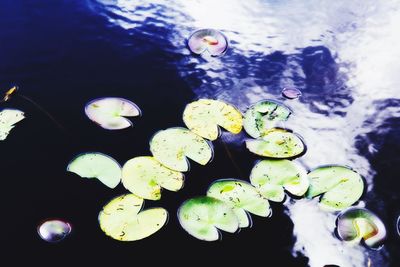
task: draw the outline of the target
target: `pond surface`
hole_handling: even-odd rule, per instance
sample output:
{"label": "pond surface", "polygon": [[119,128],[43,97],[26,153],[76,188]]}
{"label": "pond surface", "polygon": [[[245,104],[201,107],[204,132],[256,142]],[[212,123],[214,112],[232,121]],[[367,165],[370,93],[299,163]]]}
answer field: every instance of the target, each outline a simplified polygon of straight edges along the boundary
{"label": "pond surface", "polygon": [[[15,262],[24,261],[35,264],[60,263],[88,261],[92,265],[109,262],[134,264],[145,261],[151,264],[234,263],[239,260],[271,266],[303,266],[320,267],[331,264],[343,267],[380,266],[399,266],[400,239],[397,222],[400,212],[400,75],[400,33],[400,3],[396,1],[301,1],[222,0],[218,1],[129,0],[43,1],[3,0],[0,6],[0,87],[3,93],[17,83],[20,93],[0,107],[23,109],[27,118],[18,124],[6,140],[0,143],[0,162],[2,185],[2,242],[7,245],[6,254],[12,256]],[[334,236],[336,215],[320,210],[314,201],[287,199],[284,204],[272,203],[273,216],[267,219],[253,216],[253,226],[236,234],[224,234],[222,241],[209,243],[196,240],[181,229],[175,214],[180,204],[190,197],[203,195],[212,181],[222,178],[237,178],[247,180],[251,169],[258,158],[247,151],[243,142],[247,137],[245,133],[235,136],[225,133],[214,144],[215,153],[213,161],[204,167],[194,164],[186,177],[185,187],[177,193],[164,191],[161,202],[146,201],[146,207],[161,206],[170,212],[169,223],[158,233],[144,240],[131,243],[120,243],[105,236],[98,226],[97,217],[100,210],[112,198],[127,191],[121,185],[112,191],[95,180],[85,180],[65,171],[68,162],[79,153],[90,151],[106,153],[122,163],[136,156],[149,155],[149,140],[156,131],[175,126],[183,126],[182,113],[186,104],[201,97],[220,99],[236,105],[243,113],[251,104],[266,98],[282,101],[295,112],[285,126],[302,135],[307,143],[307,153],[299,160],[309,169],[326,164],[344,164],[356,169],[365,179],[368,186],[358,206],[368,208],[381,218],[387,229],[387,239],[383,248],[377,251],[344,243]],[[84,113],[84,105],[92,99],[106,96],[124,97],[135,102],[143,112],[142,117],[133,119],[134,127],[119,131],[106,131],[88,120]],[[229,47],[224,57],[212,58],[193,56],[186,46],[186,38],[198,28],[213,28],[222,31],[229,40]],[[60,243],[50,244],[40,239],[35,228],[42,222],[54,218],[70,222],[73,233]],[[291,100],[280,95],[284,87],[300,89],[301,97]]]}

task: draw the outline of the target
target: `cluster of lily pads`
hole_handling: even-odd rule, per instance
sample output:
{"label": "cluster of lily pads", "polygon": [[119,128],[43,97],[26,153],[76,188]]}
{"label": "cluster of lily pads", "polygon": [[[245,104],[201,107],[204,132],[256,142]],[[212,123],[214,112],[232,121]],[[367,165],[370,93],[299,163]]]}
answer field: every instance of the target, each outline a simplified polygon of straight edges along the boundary
{"label": "cluster of lily pads", "polygon": [[[220,230],[233,233],[240,228],[249,227],[251,223],[250,213],[267,218],[271,213],[269,201],[282,202],[286,194],[298,198],[303,196],[309,198],[320,197],[320,207],[332,211],[342,211],[337,218],[337,234],[341,240],[355,242],[364,239],[366,245],[370,247],[379,247],[385,238],[386,232],[384,225],[376,215],[365,209],[350,207],[359,200],[364,191],[364,181],[358,173],[348,167],[336,165],[321,166],[307,173],[305,169],[298,161],[294,160],[304,154],[306,150],[306,146],[300,136],[287,129],[279,128],[279,124],[287,120],[292,112],[287,106],[272,100],[264,100],[253,105],[245,113],[243,123],[244,129],[253,139],[246,140],[246,146],[252,152],[265,158],[255,164],[250,175],[250,183],[236,179],[222,179],[212,183],[207,192],[206,196],[195,197],[184,202],[178,210],[178,215],[180,223],[187,232],[198,239],[209,241],[220,239]],[[205,118],[203,122],[209,122]],[[208,127],[202,127],[203,131]],[[206,132],[201,133],[206,136]]]}

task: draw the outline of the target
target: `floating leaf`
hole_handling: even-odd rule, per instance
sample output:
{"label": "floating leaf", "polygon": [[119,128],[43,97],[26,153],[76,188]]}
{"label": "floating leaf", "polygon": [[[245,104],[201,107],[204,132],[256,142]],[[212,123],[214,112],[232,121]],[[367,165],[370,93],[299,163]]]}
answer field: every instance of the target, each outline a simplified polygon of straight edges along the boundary
{"label": "floating leaf", "polygon": [[14,125],[25,118],[24,116],[24,112],[14,109],[3,109],[0,113],[0,141],[5,140],[7,137],[9,133],[14,127]]}
{"label": "floating leaf", "polygon": [[301,91],[296,88],[292,88],[288,87],[290,88],[285,88],[282,90],[282,94],[285,98],[290,99],[295,99],[299,98],[302,94]]}
{"label": "floating leaf", "polygon": [[291,114],[291,110],[283,104],[270,100],[265,100],[255,104],[249,108],[245,114],[244,119],[243,125],[245,130],[251,137],[256,138],[261,137],[269,133],[272,128],[276,127],[277,122],[282,121],[286,121]]}
{"label": "floating leaf", "polygon": [[238,134],[242,129],[242,114],[233,106],[224,102],[210,99],[201,99],[187,105],[183,114],[183,121],[190,130],[206,139],[213,140],[217,139],[220,133],[219,125],[231,133]]}
{"label": "floating leaf", "polygon": [[309,186],[309,183],[306,170],[299,164],[294,161],[286,160],[262,160],[254,166],[251,172],[250,179],[251,183],[259,190],[262,195],[270,200],[278,202],[283,201],[285,196],[284,189],[296,196],[303,196],[306,192]]}
{"label": "floating leaf", "polygon": [[85,108],[85,112],[89,119],[96,123],[103,128],[109,130],[115,130],[127,128],[132,126],[132,122],[124,117],[132,117],[139,116],[141,112],[138,106],[132,102],[128,100],[122,98],[112,97],[106,97],[93,100],[88,103]]}
{"label": "floating leaf", "polygon": [[203,52],[207,52],[214,57],[223,55],[226,51],[228,47],[228,42],[226,37],[219,31],[212,29],[201,29],[192,33],[188,39],[188,44],[189,50],[193,53],[199,55],[205,53]]}
{"label": "floating leaf", "polygon": [[117,161],[107,155],[101,153],[95,152],[86,153],[79,155],[70,162],[67,167],[67,171],[72,172],[84,178],[95,178],[99,179],[102,183],[111,188],[115,188],[119,183],[121,179],[121,168]]}
{"label": "floating leaf", "polygon": [[126,162],[122,169],[122,182],[125,188],[134,194],[145,199],[156,200],[161,199],[161,187],[165,188],[172,191],[179,191],[183,186],[184,177],[182,173],[168,169],[162,165],[152,157],[146,156],[136,157]]}
{"label": "floating leaf", "polygon": [[306,147],[304,143],[300,137],[296,134],[286,130],[280,129],[272,129],[261,138],[259,139],[252,139],[246,140],[246,146],[251,152],[261,156],[272,158],[280,159],[284,159],[298,157],[305,153]]}
{"label": "floating leaf", "polygon": [[352,207],[352,208],[347,209],[340,213],[337,219],[337,228],[336,230],[338,235],[341,240],[349,242],[359,242],[363,239],[365,244],[369,247],[374,248],[378,248],[382,246],[384,241],[386,238],[386,229],[383,223],[375,214],[368,210],[363,208],[356,208]]}
{"label": "floating leaf", "polygon": [[126,194],[115,198],[103,207],[103,209],[99,214],[99,221],[102,231],[114,239],[121,241],[133,241],[145,238],[160,230],[166,223],[168,218],[168,212],[162,208],[153,208],[138,212],[141,210],[143,203],[143,199],[131,194]]}
{"label": "floating leaf", "polygon": [[324,206],[330,209],[338,210],[346,208],[352,205],[357,201],[358,201],[362,194],[364,189],[364,183],[362,177],[356,172],[347,167],[334,165],[332,166],[323,166],[311,171],[308,175],[310,186],[306,197],[311,198],[323,194],[320,203]]}
{"label": "floating leaf", "polygon": [[265,217],[269,216],[271,212],[270,207],[268,200],[261,196],[259,192],[250,184],[244,181],[239,180],[235,179],[222,179],[212,183],[207,192],[207,196],[209,196],[223,201],[227,203],[232,206],[235,213],[239,220],[239,226],[243,228],[250,226],[250,221],[246,211],[259,216]]}
{"label": "floating leaf", "polygon": [[202,197],[198,197],[185,201],[178,210],[178,218],[181,225],[189,234],[201,240],[208,241],[214,241],[219,239],[220,234],[218,229],[232,233],[238,230],[239,226],[239,220],[229,205],[222,201],[211,197],[204,196]]}
{"label": "floating leaf", "polygon": [[213,153],[211,145],[204,139],[185,128],[175,127],[177,128],[171,128],[157,132],[150,141],[150,149],[155,159],[159,161],[160,163],[173,170],[185,172],[189,170],[189,163],[186,157],[187,157],[200,164],[203,165],[207,164],[212,158]]}
{"label": "floating leaf", "polygon": [[71,233],[72,229],[70,224],[64,221],[58,220],[48,220],[40,224],[37,229],[39,236],[44,240],[51,243],[54,243],[62,241],[66,237]]}

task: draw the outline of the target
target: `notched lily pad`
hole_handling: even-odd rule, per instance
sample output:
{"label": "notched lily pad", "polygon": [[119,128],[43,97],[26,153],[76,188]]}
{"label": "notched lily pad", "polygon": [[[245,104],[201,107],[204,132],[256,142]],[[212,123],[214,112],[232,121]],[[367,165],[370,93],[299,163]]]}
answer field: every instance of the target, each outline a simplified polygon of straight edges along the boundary
{"label": "notched lily pad", "polygon": [[115,198],[103,207],[103,209],[99,214],[99,221],[100,227],[105,234],[119,241],[134,241],[143,239],[157,232],[167,223],[168,217],[168,212],[162,208],[152,208],[140,212],[143,204],[143,199],[131,194],[126,194]]}
{"label": "notched lily pad", "polygon": [[222,56],[226,51],[228,47],[228,40],[220,31],[212,29],[200,29],[192,33],[188,39],[188,46],[190,51],[195,54],[200,55],[207,52],[213,57]]}
{"label": "notched lily pad", "polygon": [[6,139],[10,132],[15,126],[15,124],[24,119],[25,117],[23,112],[19,110],[13,109],[4,109],[0,111],[0,141],[2,141]]}
{"label": "notched lily pad", "polygon": [[122,174],[120,166],[116,160],[109,156],[101,153],[95,152],[90,152],[79,155],[70,162],[67,167],[67,171],[72,172],[84,178],[96,178],[102,182],[102,183],[111,188],[114,188],[120,183]]}
{"label": "notched lily pad", "polygon": [[206,196],[193,198],[184,202],[178,210],[178,218],[180,223],[184,230],[188,232],[191,235],[201,240],[208,241],[214,241],[219,239],[220,233],[218,229],[232,233],[238,230],[239,226],[239,221],[230,205],[220,200]]}
{"label": "notched lily pad", "polygon": [[349,207],[359,200],[364,190],[364,182],[361,176],[356,172],[347,167],[333,165],[331,166],[323,166],[313,170],[308,175],[310,186],[306,195],[308,198],[312,198],[316,196],[322,195],[320,202],[321,205],[329,209],[340,210]]}
{"label": "notched lily pad", "polygon": [[267,217],[271,214],[270,206],[268,200],[261,195],[252,185],[244,181],[239,180],[235,179],[222,179],[212,183],[207,192],[207,196],[216,198],[225,202],[232,206],[235,213],[239,220],[239,226],[242,228],[250,226],[251,222],[248,215],[246,211],[259,216],[263,217]]}
{"label": "notched lily pad", "polygon": [[363,240],[365,245],[371,248],[375,249],[380,248],[383,244],[386,238],[386,229],[383,223],[375,214],[368,210],[363,208],[356,208],[352,207],[341,212],[338,216],[336,223],[337,226],[336,231],[340,239],[347,242],[358,243]]}
{"label": "notched lily pad", "polygon": [[93,100],[88,103],[85,108],[85,112],[88,118],[103,128],[109,130],[117,130],[127,128],[132,126],[132,122],[125,117],[132,117],[139,116],[141,112],[138,106],[134,103],[126,99],[115,97],[106,97]]}
{"label": "notched lily pad", "polygon": [[161,198],[161,187],[171,191],[178,191],[183,187],[184,177],[182,173],[169,169],[162,165],[152,157],[148,156],[143,156],[141,157],[136,157],[126,162],[122,169],[122,182],[125,188],[134,194],[145,199],[158,200]]}
{"label": "notched lily pad", "polygon": [[220,134],[220,130],[219,126],[234,134],[238,134],[242,129],[243,121],[241,112],[231,105],[221,101],[209,99],[201,99],[187,105],[184,111],[183,116],[184,123],[190,130],[204,138],[211,140],[217,139]]}
{"label": "notched lily pad", "polygon": [[255,186],[263,196],[273,201],[280,202],[284,200],[285,194],[284,190],[286,190],[293,195],[298,196],[302,196],[306,193],[309,186],[309,182],[306,171],[303,166],[294,161],[286,160],[274,160],[263,160],[257,163],[252,169],[250,177],[251,184]]}
{"label": "notched lily pad", "polygon": [[252,139],[246,140],[246,146],[248,150],[255,154],[266,157],[278,159],[285,159],[298,157],[302,155],[306,152],[306,146],[301,137],[295,133],[282,129],[276,129],[271,130],[264,134],[261,138],[257,139]]}
{"label": "notched lily pad", "polygon": [[245,130],[250,136],[254,138],[258,138],[263,136],[268,133],[272,129],[276,127],[277,122],[282,121],[286,121],[289,117],[292,112],[288,107],[281,103],[270,100],[264,100],[255,104],[248,109],[245,114],[244,119],[243,125]]}
{"label": "notched lily pad", "polygon": [[202,165],[207,164],[212,159],[213,153],[211,144],[201,137],[185,128],[175,127],[177,128],[171,128],[157,132],[150,141],[150,149],[155,159],[165,166],[173,170],[184,172],[189,170],[189,163],[187,159],[188,158]]}

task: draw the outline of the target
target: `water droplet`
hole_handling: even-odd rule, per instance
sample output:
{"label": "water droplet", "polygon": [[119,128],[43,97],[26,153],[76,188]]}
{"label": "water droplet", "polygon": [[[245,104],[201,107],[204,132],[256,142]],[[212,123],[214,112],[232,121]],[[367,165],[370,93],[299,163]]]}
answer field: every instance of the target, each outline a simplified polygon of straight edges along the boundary
{"label": "water droplet", "polygon": [[349,242],[359,242],[363,240],[365,245],[371,248],[375,249],[379,249],[383,244],[386,238],[386,229],[383,223],[375,214],[368,210],[363,208],[357,208],[353,207],[343,211],[338,215],[337,222],[337,233],[339,238],[344,241]]}
{"label": "water droplet", "polygon": [[397,220],[397,230],[399,237],[400,235],[400,215]]}
{"label": "water droplet", "polygon": [[51,243],[55,243],[60,241],[64,239],[65,237],[69,235],[72,229],[70,224],[67,222],[55,219],[56,220],[48,220],[39,225],[37,229],[39,236],[44,240]]}
{"label": "water droplet", "polygon": [[302,94],[301,91],[295,88],[289,87],[282,89],[282,96],[283,96],[288,99],[295,99],[299,98]]}
{"label": "water droplet", "polygon": [[226,37],[219,31],[212,29],[201,29],[196,31],[191,34],[188,40],[188,45],[189,49],[192,53],[200,55],[207,52],[214,57],[223,55],[226,51],[228,46],[228,42]]}

